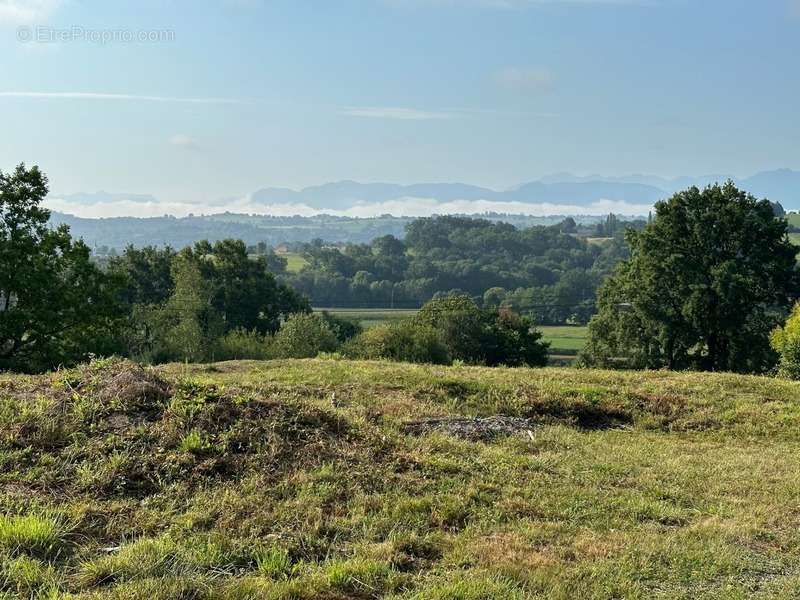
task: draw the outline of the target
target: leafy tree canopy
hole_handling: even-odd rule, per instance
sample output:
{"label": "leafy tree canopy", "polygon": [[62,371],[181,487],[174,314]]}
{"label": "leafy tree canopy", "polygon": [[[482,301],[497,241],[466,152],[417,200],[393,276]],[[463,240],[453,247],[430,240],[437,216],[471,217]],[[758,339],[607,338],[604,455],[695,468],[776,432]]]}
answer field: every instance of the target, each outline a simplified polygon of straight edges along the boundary
{"label": "leafy tree canopy", "polygon": [[50,213],[41,205],[48,191],[47,177],[35,166],[29,169],[21,163],[12,173],[0,173],[0,369],[41,370],[63,363],[73,363],[86,357],[89,351],[111,350],[114,322],[119,310],[116,300],[117,278],[100,271],[90,260],[90,249],[81,241],[74,241],[65,225],[52,230],[47,225]]}
{"label": "leafy tree canopy", "polygon": [[624,358],[631,367],[659,367],[756,372],[766,370],[775,358],[768,344],[768,335],[796,291],[795,248],[788,240],[786,221],[776,219],[769,201],[760,201],[729,183],[700,189],[693,187],[657,204],[654,218],[642,232],[627,232],[631,255],[601,287],[598,297],[598,312],[590,324],[590,337],[585,357],[589,363],[611,365]]}

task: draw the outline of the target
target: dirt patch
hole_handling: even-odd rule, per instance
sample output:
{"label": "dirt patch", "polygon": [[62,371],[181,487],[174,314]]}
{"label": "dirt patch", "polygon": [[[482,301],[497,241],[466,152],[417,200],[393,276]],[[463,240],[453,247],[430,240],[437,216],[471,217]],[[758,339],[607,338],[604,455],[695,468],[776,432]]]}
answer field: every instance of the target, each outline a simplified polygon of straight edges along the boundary
{"label": "dirt patch", "polygon": [[403,426],[404,432],[414,435],[421,435],[436,431],[440,431],[459,438],[475,441],[488,441],[502,436],[517,435],[529,436],[536,427],[536,423],[529,419],[498,415],[487,417],[452,417],[430,418],[407,422]]}

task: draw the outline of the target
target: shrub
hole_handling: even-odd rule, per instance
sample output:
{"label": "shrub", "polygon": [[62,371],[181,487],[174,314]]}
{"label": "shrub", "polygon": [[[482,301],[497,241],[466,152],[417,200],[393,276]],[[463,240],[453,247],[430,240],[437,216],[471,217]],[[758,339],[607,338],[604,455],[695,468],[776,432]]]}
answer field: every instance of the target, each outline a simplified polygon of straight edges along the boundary
{"label": "shrub", "polygon": [[321,352],[331,352],[337,349],[338,345],[337,339],[335,334],[324,320],[319,315],[307,313],[297,313],[288,318],[274,338],[274,355],[281,358],[313,358]]}
{"label": "shrub", "polygon": [[341,343],[353,338],[363,332],[363,328],[359,321],[349,318],[341,317],[324,311],[320,314],[323,320],[334,333],[338,341]]}
{"label": "shrub", "polygon": [[242,329],[236,329],[229,332],[217,340],[214,354],[217,360],[234,360],[245,359],[262,360],[268,358],[271,344],[271,338],[256,331],[249,331]]}
{"label": "shrub", "polygon": [[490,347],[494,354],[488,353],[486,362],[490,365],[503,364],[510,366],[543,366],[547,364],[549,343],[541,342],[542,333],[535,328],[531,319],[518,315],[509,309],[502,308],[498,311],[491,327],[492,343]]}
{"label": "shrub", "polygon": [[453,359],[473,364],[520,366],[540,366],[546,364],[548,345],[540,341],[542,336],[529,318],[517,315],[507,308],[481,310],[469,296],[457,295],[435,299],[427,303],[414,318],[417,323],[434,328]]}
{"label": "shrub", "polygon": [[432,327],[409,320],[404,320],[393,324],[374,327],[365,331],[343,347],[343,351],[346,356],[353,358],[376,359],[386,359],[409,362],[441,364],[450,364],[450,356],[437,331]]}
{"label": "shrub", "polygon": [[779,371],[781,375],[794,379],[800,379],[800,303],[796,303],[788,319],[783,327],[777,327],[772,333],[770,339],[772,348],[780,354]]}
{"label": "shrub", "polygon": [[470,297],[463,295],[452,295],[431,300],[423,306],[414,318],[417,323],[434,328],[447,348],[452,359],[460,360],[470,363],[485,363],[485,347],[488,340],[488,331],[487,314],[480,310]]}

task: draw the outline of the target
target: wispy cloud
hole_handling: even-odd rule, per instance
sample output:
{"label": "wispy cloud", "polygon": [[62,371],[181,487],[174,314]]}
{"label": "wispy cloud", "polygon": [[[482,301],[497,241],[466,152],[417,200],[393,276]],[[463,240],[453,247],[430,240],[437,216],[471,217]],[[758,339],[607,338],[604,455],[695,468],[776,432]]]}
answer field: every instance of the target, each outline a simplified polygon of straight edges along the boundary
{"label": "wispy cloud", "polygon": [[443,120],[456,118],[460,115],[454,112],[442,111],[420,110],[412,108],[396,107],[349,107],[342,110],[341,113],[348,116],[383,119],[404,120],[416,120],[420,121],[429,120]]}
{"label": "wispy cloud", "polygon": [[179,133],[174,135],[169,138],[169,143],[174,146],[185,149],[190,150],[196,150],[200,148],[200,145],[196,139],[186,134]]}
{"label": "wispy cloud", "polygon": [[60,99],[89,100],[105,100],[128,101],[184,103],[195,104],[246,104],[248,101],[230,98],[208,97],[179,97],[148,95],[105,93],[91,92],[56,92],[0,91],[0,98]]}
{"label": "wispy cloud", "polygon": [[502,86],[513,89],[539,91],[548,91],[552,89],[554,84],[554,78],[552,74],[549,70],[541,68],[506,67],[502,69],[495,74],[496,81]]}
{"label": "wispy cloud", "polygon": [[61,0],[0,0],[0,25],[5,24],[17,25],[26,23],[41,22],[47,18],[50,14],[56,10],[61,3]]}

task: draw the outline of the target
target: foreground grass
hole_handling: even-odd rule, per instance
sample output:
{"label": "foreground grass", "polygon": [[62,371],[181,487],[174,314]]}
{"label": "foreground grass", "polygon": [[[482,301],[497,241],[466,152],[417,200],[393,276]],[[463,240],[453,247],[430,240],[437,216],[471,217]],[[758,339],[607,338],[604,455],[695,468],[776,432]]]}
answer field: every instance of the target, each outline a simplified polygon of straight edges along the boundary
{"label": "foreground grass", "polygon": [[[800,592],[800,403],[800,383],[729,375],[440,367],[362,362],[310,360],[225,363],[142,371],[127,363],[107,361],[42,377],[0,376],[0,591],[7,598],[468,598],[795,598]],[[405,422],[429,417],[523,416],[529,425],[515,434],[475,442],[439,432],[416,436],[406,433]]]}

